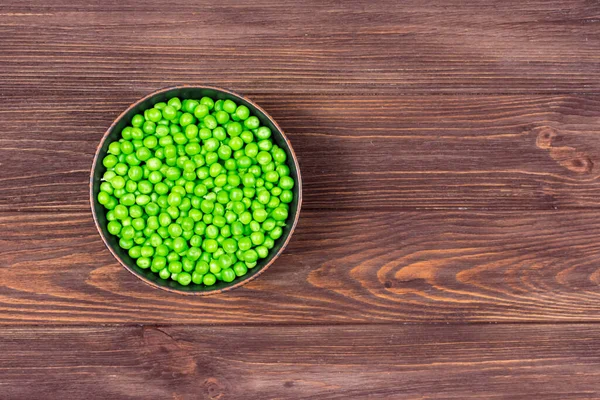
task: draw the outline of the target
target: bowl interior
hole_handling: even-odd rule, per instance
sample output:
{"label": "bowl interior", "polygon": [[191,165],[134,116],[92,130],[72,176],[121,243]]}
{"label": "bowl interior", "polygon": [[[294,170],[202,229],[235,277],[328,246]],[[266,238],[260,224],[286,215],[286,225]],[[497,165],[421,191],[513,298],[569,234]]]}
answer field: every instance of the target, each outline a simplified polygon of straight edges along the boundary
{"label": "bowl interior", "polygon": [[[207,87],[176,87],[158,91],[146,97],[134,104],[113,123],[103,138],[96,153],[91,178],[91,202],[96,223],[103,239],[109,249],[122,265],[149,284],[168,290],[192,294],[208,294],[218,292],[239,286],[251,280],[258,275],[276,259],[286,246],[298,220],[301,201],[301,187],[300,174],[296,158],[291,146],[279,127],[264,111],[242,96],[222,89]],[[108,145],[112,142],[120,138],[120,131],[130,124],[132,117],[157,103],[165,101],[173,97],[178,97],[182,99],[199,99],[204,96],[215,99],[230,99],[249,108],[252,114],[258,117],[263,125],[271,129],[273,142],[286,151],[290,173],[296,183],[293,189],[293,200],[290,206],[290,214],[282,235],[275,243],[267,258],[260,260],[254,268],[248,270],[247,274],[229,283],[219,281],[211,287],[193,284],[183,286],[171,280],[164,280],[151,271],[139,268],[126,250],[119,247],[117,238],[109,233],[107,229],[106,210],[97,200],[101,178],[106,170],[101,161],[107,153]]]}

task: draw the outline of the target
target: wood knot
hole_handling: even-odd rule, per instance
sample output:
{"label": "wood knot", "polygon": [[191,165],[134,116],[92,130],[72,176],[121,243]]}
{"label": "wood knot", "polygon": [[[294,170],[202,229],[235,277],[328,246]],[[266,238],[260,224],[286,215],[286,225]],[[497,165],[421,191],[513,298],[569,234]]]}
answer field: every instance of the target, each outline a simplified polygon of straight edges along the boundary
{"label": "wood knot", "polygon": [[590,173],[592,171],[594,164],[588,154],[579,151],[573,147],[561,145],[557,146],[556,144],[562,142],[563,137],[560,136],[556,129],[548,126],[541,126],[532,131],[537,133],[536,140],[536,146],[541,149],[547,150],[551,158],[561,166],[573,172],[580,174]]}
{"label": "wood knot", "polygon": [[538,132],[537,133],[536,143],[537,147],[544,149],[548,149],[552,147],[553,141],[559,136],[555,129],[547,126],[537,128],[533,130]]}
{"label": "wood knot", "polygon": [[207,398],[212,399],[219,399],[225,396],[226,392],[225,388],[217,379],[213,377],[209,377],[209,378],[205,380],[202,386],[205,391]]}

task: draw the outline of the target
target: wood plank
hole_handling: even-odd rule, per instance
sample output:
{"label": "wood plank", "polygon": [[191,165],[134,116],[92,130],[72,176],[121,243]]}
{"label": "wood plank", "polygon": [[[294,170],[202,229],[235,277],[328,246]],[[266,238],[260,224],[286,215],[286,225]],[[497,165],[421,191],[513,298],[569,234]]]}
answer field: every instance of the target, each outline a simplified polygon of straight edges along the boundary
{"label": "wood plank", "polygon": [[169,84],[209,82],[242,90],[287,93],[315,92],[352,94],[361,93],[564,93],[600,91],[600,33],[598,26],[600,7],[597,2],[582,0],[465,2],[460,0],[396,1],[306,1],[283,0],[275,4],[266,0],[241,3],[176,1],[165,7],[164,2],[156,0],[139,3],[112,1],[95,2],[55,0],[42,3],[17,0],[6,0],[0,6],[0,61],[3,71],[0,81],[3,94],[36,91],[103,92],[107,95],[124,89],[146,91]]}
{"label": "wood plank", "polygon": [[[405,96],[383,95],[375,97],[354,95],[341,97],[255,93],[252,97],[261,104],[278,120],[289,135],[298,155],[303,173],[305,209],[378,209],[401,210],[442,209],[539,209],[598,208],[600,184],[600,144],[597,133],[600,120],[600,96]],[[96,146],[103,132],[121,110],[143,92],[122,91],[111,95],[95,94],[69,98],[65,93],[50,95],[39,92],[29,100],[26,93],[16,96],[0,111],[6,129],[0,131],[0,210],[88,210],[88,173]],[[74,102],[88,105],[73,108]]]}
{"label": "wood plank", "polygon": [[304,212],[288,249],[272,267],[258,279],[229,293],[202,298],[173,294],[149,287],[118,265],[103,245],[88,213],[0,213],[0,324],[176,323],[193,324],[285,323],[292,324],[422,322],[600,322],[600,242],[600,214],[594,210],[574,211],[497,212],[374,212],[352,211]]}
{"label": "wood plank", "polygon": [[516,398],[557,399],[590,399],[599,397],[598,379],[600,375],[600,334],[596,325],[552,325],[400,326],[391,325],[306,327],[284,326],[262,327],[150,327],[0,328],[0,365],[3,396],[13,399],[50,398],[126,398],[133,399],[162,398],[185,399],[338,399],[361,398],[394,399],[451,399]]}

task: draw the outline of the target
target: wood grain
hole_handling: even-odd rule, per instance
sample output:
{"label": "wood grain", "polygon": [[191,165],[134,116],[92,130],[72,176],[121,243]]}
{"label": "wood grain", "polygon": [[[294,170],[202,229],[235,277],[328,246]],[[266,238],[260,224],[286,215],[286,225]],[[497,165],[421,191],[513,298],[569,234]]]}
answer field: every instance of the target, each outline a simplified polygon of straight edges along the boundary
{"label": "wood grain", "polygon": [[599,322],[600,316],[598,258],[600,254],[600,215],[595,211],[496,212],[304,212],[287,250],[270,269],[258,279],[225,295],[197,298],[152,289],[118,265],[103,245],[87,213],[0,213],[0,324],[166,323],[205,324],[275,323],[286,324],[380,323],[405,322]]}
{"label": "wood grain", "polygon": [[115,0],[100,2],[54,0],[40,4],[31,1],[9,0],[0,4],[0,61],[3,67],[0,82],[4,94],[34,91],[51,93],[60,90],[76,93],[100,92],[110,95],[123,90],[147,92],[157,87],[181,83],[211,83],[249,91],[356,94],[361,93],[552,93],[595,92],[600,91],[600,33],[598,29],[600,8],[596,1],[504,1],[466,2],[461,0],[409,1],[295,1],[211,2],[174,1],[166,7],[164,1],[124,2]]}
{"label": "wood grain", "polygon": [[0,366],[3,397],[12,399],[51,398],[120,398],[137,399],[160,398],[185,399],[339,399],[362,398],[393,399],[480,399],[484,398],[587,399],[597,398],[600,394],[597,382],[600,375],[600,334],[594,325],[544,325],[411,326],[275,327],[256,329],[252,327],[215,327],[39,328],[27,329],[11,328],[0,330]]}
{"label": "wood grain", "polygon": [[[599,399],[600,245],[600,141],[600,3],[587,0],[466,1],[462,0],[352,1],[169,1],[2,0],[0,7],[0,398],[16,399],[46,398],[299,399],[462,399],[479,398]],[[150,288],[119,266],[102,245],[89,212],[87,185],[93,153],[103,132],[128,104],[158,88],[181,83],[218,85],[239,91],[261,104],[286,130],[300,159],[304,182],[304,208],[297,231],[284,255],[260,278],[229,294],[206,298],[185,297]]]}
{"label": "wood grain", "polygon": [[[600,96],[584,96],[357,96],[335,97],[256,93],[251,97],[268,110],[288,134],[298,155],[303,175],[305,209],[421,210],[426,209],[508,209],[513,210],[583,208],[598,208],[600,204],[599,189],[600,143],[597,139],[600,122]],[[25,94],[16,97],[1,111],[6,129],[0,132],[0,211],[88,210],[88,178],[94,152],[102,134],[126,104],[143,94],[122,91],[120,95],[75,96],[88,106],[73,108],[73,97],[41,94],[30,102]]]}

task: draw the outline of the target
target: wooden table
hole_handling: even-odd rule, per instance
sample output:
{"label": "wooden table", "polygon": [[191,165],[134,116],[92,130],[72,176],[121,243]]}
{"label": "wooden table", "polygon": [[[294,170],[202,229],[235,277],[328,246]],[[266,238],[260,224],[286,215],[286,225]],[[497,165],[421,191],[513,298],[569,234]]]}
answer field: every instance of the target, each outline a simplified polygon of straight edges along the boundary
{"label": "wooden table", "polygon": [[[2,0],[0,14],[0,397],[4,399],[336,399],[599,398],[600,388],[600,4],[595,1],[466,1],[462,0],[217,2],[166,1]],[[186,297],[153,289],[127,272],[111,257],[94,228],[88,201],[88,175],[96,146],[106,128],[129,103],[158,88],[182,83],[219,85],[242,92],[265,107],[289,135],[302,167],[305,201],[297,231],[284,255],[260,279],[232,292],[207,298]]]}

